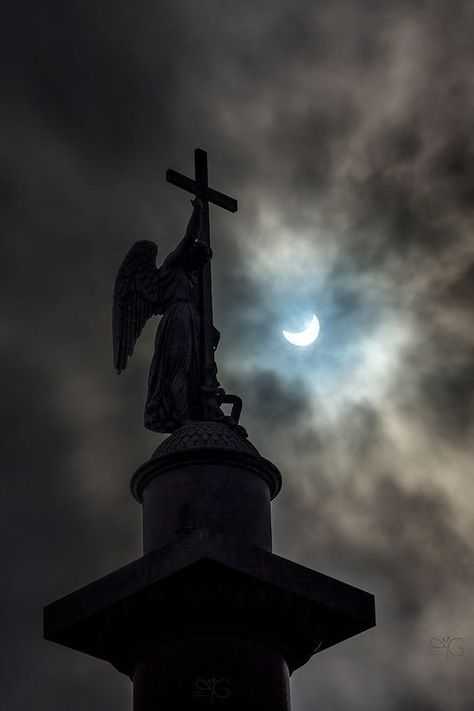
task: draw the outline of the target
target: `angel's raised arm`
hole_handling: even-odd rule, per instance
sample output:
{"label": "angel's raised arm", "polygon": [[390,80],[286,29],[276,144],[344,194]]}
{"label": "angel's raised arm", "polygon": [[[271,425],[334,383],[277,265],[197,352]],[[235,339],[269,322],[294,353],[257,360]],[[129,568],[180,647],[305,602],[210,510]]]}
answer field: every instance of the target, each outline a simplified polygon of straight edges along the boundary
{"label": "angel's raised arm", "polygon": [[168,256],[163,263],[163,267],[170,267],[179,262],[183,255],[198,237],[201,229],[202,212],[203,202],[198,198],[191,201],[193,205],[193,212],[188,223],[185,235],[178,245]]}

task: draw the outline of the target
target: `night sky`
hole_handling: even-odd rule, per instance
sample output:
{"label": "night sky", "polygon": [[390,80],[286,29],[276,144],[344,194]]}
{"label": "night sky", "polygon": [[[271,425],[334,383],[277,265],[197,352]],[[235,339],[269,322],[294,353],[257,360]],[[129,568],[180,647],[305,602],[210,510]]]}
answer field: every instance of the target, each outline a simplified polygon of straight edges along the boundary
{"label": "night sky", "polygon": [[[208,150],[210,185],[240,200],[237,214],[211,208],[215,322],[222,335],[217,358],[221,383],[244,398],[243,422],[254,444],[283,471],[283,490],[273,506],[275,552],[376,594],[378,627],[318,655],[292,677],[293,711],[467,711],[473,708],[474,610],[472,441],[474,190],[474,4],[469,1],[368,0],[220,2],[62,0],[57,2],[6,2],[1,22],[1,290],[2,465],[1,706],[6,711],[129,711],[130,683],[107,664],[42,641],[42,606],[141,555],[141,511],[127,490],[130,476],[162,438],[142,428],[143,406],[156,322],[148,323],[126,372],[118,378],[112,365],[110,316],[113,281],[122,256],[137,238],[157,241],[159,263],[181,238],[191,209],[187,195],[164,181],[166,167],[192,175],[194,147]],[[300,330],[315,311],[321,322],[320,339],[301,351],[282,340],[281,329]],[[461,637],[441,654],[433,653],[432,639]]]}

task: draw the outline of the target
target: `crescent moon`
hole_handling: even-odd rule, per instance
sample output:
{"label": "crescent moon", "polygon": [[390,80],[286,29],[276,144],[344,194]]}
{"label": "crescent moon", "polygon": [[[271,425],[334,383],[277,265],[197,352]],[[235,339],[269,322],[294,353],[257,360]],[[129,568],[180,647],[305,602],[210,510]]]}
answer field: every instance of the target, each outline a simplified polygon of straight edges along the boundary
{"label": "crescent moon", "polygon": [[320,329],[320,324],[317,316],[313,313],[312,319],[308,326],[303,331],[297,332],[290,332],[283,330],[282,332],[286,340],[292,344],[301,347],[307,346],[313,343],[318,337]]}

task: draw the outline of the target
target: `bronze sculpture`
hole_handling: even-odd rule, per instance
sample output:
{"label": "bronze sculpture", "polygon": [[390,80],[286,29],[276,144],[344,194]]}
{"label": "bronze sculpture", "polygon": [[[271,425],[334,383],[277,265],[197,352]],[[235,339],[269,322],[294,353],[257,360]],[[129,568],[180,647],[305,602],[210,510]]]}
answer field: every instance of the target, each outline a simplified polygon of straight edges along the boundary
{"label": "bronze sculpture", "polygon": [[[219,333],[212,323],[212,301],[210,267],[209,263],[212,256],[209,237],[208,200],[234,212],[238,208],[235,201],[207,187],[207,158],[205,152],[197,149],[195,155],[197,180],[193,181],[173,171],[167,171],[167,180],[194,193],[193,211],[183,238],[158,269],[155,263],[158,247],[148,239],[136,242],[122,262],[115,281],[113,312],[113,330],[114,364],[119,373],[124,370],[146,321],[153,315],[162,315],[155,341],[155,350],[149,373],[148,392],[145,409],[145,427],[156,432],[169,433],[190,422],[202,420],[222,422],[236,428],[244,435],[245,431],[238,423],[241,407],[239,396],[227,395],[218,382],[214,355],[219,339]],[[232,415],[225,415],[221,409],[222,403],[232,404]]]}

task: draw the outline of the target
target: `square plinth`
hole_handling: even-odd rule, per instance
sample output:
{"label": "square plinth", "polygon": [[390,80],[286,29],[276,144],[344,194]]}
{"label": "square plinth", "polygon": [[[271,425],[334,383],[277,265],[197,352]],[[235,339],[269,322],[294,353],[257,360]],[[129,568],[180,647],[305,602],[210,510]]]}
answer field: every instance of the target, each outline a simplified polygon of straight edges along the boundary
{"label": "square plinth", "polygon": [[312,655],[376,625],[374,595],[253,546],[229,547],[228,539],[198,531],[181,538],[177,542],[152,552],[108,575],[47,606],[44,611],[44,635],[46,639],[108,661],[122,672],[132,675],[136,660],[148,649],[166,639],[200,631],[215,631],[263,636],[281,649],[291,671],[303,665]]}

